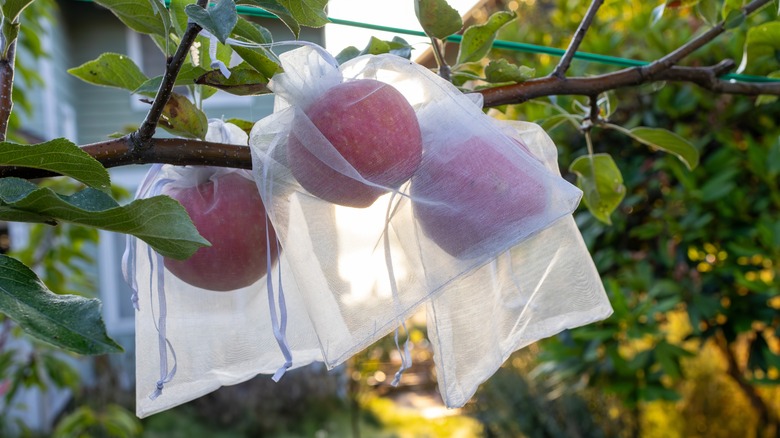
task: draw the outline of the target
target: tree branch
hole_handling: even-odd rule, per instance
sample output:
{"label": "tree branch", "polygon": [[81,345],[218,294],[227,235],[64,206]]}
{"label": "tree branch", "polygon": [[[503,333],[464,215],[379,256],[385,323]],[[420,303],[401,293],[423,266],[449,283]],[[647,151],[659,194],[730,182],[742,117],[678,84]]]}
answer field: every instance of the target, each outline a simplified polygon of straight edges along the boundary
{"label": "tree branch", "polygon": [[[672,52],[646,66],[642,67],[647,75],[653,75],[658,73],[671,67],[701,47],[705,45],[724,32],[727,28],[727,22],[723,20],[715,26]],[[748,16],[773,0],[754,0],[742,9],[744,16]]]}
{"label": "tree branch", "polygon": [[[617,72],[591,77],[564,78],[548,77],[536,79],[509,86],[480,90],[485,100],[485,108],[508,104],[522,103],[533,98],[555,95],[580,95],[595,98],[605,91],[657,81],[692,83],[717,93],[727,94],[756,95],[763,94],[780,96],[780,82],[758,83],[743,83],[726,81],[718,78],[734,67],[734,61],[726,60],[714,66],[706,67],[673,67],[651,77],[644,76],[635,68],[625,69]],[[108,168],[134,164],[163,163],[177,165],[204,165],[251,169],[252,163],[249,147],[179,138],[164,139],[154,138],[150,139],[145,149],[136,148],[130,136],[120,138],[86,145],[82,148]],[[15,167],[0,167],[0,177],[14,176],[29,179],[56,176],[51,173],[34,169]]]}
{"label": "tree branch", "polygon": [[572,60],[593,21],[598,10],[603,3],[603,0],[593,0],[589,8],[578,27],[570,44],[551,75],[562,79],[569,68]]}
{"label": "tree branch", "polygon": [[[251,155],[249,147],[236,145],[177,138],[164,139],[154,138],[148,142],[148,147],[143,149],[135,148],[133,143],[129,136],[91,144],[83,146],[83,150],[95,158],[108,168],[136,164],[161,163],[177,165],[205,165],[235,168],[252,169]],[[29,179],[58,176],[50,172],[29,168],[7,166],[0,168],[0,177],[17,177]]]}
{"label": "tree branch", "polygon": [[[189,22],[180,42],[174,55],[168,60],[162,82],[150,109],[147,114],[145,119],[136,132],[133,133],[129,136],[134,148],[144,149],[149,147],[149,143],[154,135],[160,118],[173,90],[176,79],[189,51],[197,36],[202,29],[199,25]],[[208,5],[208,0],[198,0],[197,4],[204,8]]]}
{"label": "tree branch", "polygon": [[0,60],[0,141],[5,141],[7,134],[9,120],[13,109],[13,98],[14,70],[16,39],[9,44],[5,52],[6,56]]}
{"label": "tree branch", "polygon": [[715,66],[703,67],[672,67],[654,74],[649,74],[640,66],[600,75],[588,77],[567,78],[563,79],[551,76],[531,80],[516,84],[475,91],[483,95],[485,107],[493,107],[508,104],[519,104],[534,98],[555,95],[576,95],[589,96],[612,90],[660,81],[690,83],[710,91],[722,94],[732,94],[752,96],[763,95],[773,95],[780,96],[780,82],[749,83],[745,82],[735,82],[718,79],[735,65],[732,60],[725,60]]}

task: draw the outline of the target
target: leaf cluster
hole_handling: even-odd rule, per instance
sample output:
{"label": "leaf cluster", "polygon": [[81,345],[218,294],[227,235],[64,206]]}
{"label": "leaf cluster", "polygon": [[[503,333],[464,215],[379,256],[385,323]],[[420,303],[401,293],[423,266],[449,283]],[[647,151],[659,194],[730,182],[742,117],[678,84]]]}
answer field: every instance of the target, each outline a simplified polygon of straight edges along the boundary
{"label": "leaf cluster", "polygon": [[[629,407],[655,400],[678,400],[678,385],[685,377],[686,359],[722,337],[727,343],[726,357],[739,345],[747,349],[734,378],[749,386],[777,384],[780,356],[773,346],[780,337],[778,313],[777,252],[780,235],[776,219],[780,213],[777,178],[780,164],[776,103],[739,97],[713,96],[693,87],[662,84],[603,95],[596,103],[563,97],[534,101],[520,107],[503,107],[501,117],[519,117],[540,121],[560,146],[560,159],[584,189],[587,211],[581,211],[576,217],[604,281],[615,313],[606,321],[570,331],[543,344],[540,372],[570,386],[573,380],[620,397]],[[682,25],[700,19],[702,29],[707,27],[700,2],[693,6],[670,7],[653,25],[651,6],[636,7],[631,14],[615,5],[604,5],[605,25],[583,42],[584,50],[607,53],[619,45],[623,57],[644,50],[643,58],[660,56],[698,32]],[[706,63],[745,51],[745,43],[755,27],[735,26],[729,42],[698,53],[694,62]],[[549,15],[537,17],[536,26],[573,27],[568,2],[557,0]],[[519,38],[532,43],[541,41],[542,36],[519,27],[506,30],[505,38]],[[776,8],[767,8],[758,18],[758,28],[776,20]],[[726,2],[718,9],[721,19],[739,7]],[[556,62],[542,59],[536,69],[551,70]],[[572,67],[578,74],[595,66],[575,63]],[[778,68],[763,63],[766,72]],[[582,129],[588,133],[588,141],[583,142]]]}

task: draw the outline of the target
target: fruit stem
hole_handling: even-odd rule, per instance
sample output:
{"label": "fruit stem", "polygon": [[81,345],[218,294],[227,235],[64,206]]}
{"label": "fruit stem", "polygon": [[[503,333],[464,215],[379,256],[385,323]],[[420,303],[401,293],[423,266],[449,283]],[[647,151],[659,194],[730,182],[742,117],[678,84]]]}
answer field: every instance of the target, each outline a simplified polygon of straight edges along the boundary
{"label": "fruit stem", "polygon": [[437,63],[439,72],[439,76],[448,81],[451,81],[451,68],[446,62],[444,55],[442,46],[442,42],[438,38],[431,37],[431,41],[434,55]]}

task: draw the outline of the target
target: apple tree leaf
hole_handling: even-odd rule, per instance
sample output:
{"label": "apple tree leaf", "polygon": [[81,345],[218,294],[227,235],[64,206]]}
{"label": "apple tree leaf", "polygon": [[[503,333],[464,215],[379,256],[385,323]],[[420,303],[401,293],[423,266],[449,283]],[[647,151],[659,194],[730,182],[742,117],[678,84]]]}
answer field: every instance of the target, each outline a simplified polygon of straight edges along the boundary
{"label": "apple tree leaf", "polygon": [[232,118],[225,120],[226,123],[230,123],[235,125],[248,134],[249,136],[254,125],[254,122],[248,120],[236,118]]}
{"label": "apple tree leaf", "polygon": [[498,83],[511,82],[518,83],[534,77],[535,73],[535,69],[525,66],[520,66],[512,64],[505,59],[499,59],[495,60],[491,60],[485,68],[485,76],[487,81],[493,83]]}
{"label": "apple tree leaf", "polygon": [[210,71],[197,78],[195,82],[200,85],[207,85],[227,92],[236,95],[242,96],[266,94],[272,92],[267,88],[268,79],[245,63],[230,69],[230,77],[226,78],[219,70]]}
{"label": "apple tree leaf", "polygon": [[[266,49],[262,47],[257,47],[253,48],[236,45],[231,45],[234,51],[249,65],[269,79],[275,74],[281,71],[281,66],[275,59],[276,57]],[[239,40],[243,40],[260,45],[273,42],[272,34],[264,27],[244,19],[240,17],[233,31],[234,37]]]}
{"label": "apple tree leaf", "polygon": [[87,188],[68,196],[58,194],[49,188],[40,188],[27,180],[16,178],[2,178],[0,182],[0,220],[34,222],[54,224],[61,221],[132,235],[146,242],[163,256],[179,259],[186,259],[199,248],[210,244],[200,236],[183,207],[178,202],[167,196],[160,196],[136,200],[126,205],[120,205],[106,193],[92,188]]}
{"label": "apple tree leaf", "polygon": [[361,50],[353,46],[348,46],[338,53],[335,58],[338,64],[342,64],[361,55]]}
{"label": "apple tree leaf", "polygon": [[224,44],[230,35],[238,20],[238,15],[235,0],[217,0],[216,4],[212,5],[207,8],[203,8],[195,4],[190,4],[185,7],[185,12],[190,19],[212,34]]}
{"label": "apple tree leaf", "polygon": [[416,16],[426,35],[433,38],[444,39],[451,35],[460,31],[463,25],[462,19],[458,11],[450,6],[446,0],[415,0],[414,4]]}
{"label": "apple tree leaf", "polygon": [[233,30],[233,35],[244,38],[250,42],[258,44],[267,44],[273,42],[273,37],[268,29],[256,23],[247,20],[241,17],[240,16]]}
{"label": "apple tree leaf", "polygon": [[569,170],[577,175],[577,185],[583,192],[583,199],[590,212],[599,220],[607,224],[611,224],[610,214],[619,206],[626,193],[626,188],[623,184],[622,174],[611,156],[607,154],[595,154],[579,157],[572,162]]}
{"label": "apple tree leaf", "polygon": [[[329,0],[277,0],[272,3],[277,3],[289,11],[291,15],[300,25],[317,28],[323,26],[329,22],[325,9]],[[276,14],[273,10],[269,10],[269,12]]]}
{"label": "apple tree leaf", "polygon": [[745,42],[745,46],[742,60],[737,71],[740,73],[745,71],[749,67],[749,63],[754,63],[759,59],[765,56],[775,58],[780,51],[780,21],[772,21],[751,28],[748,30]]}
{"label": "apple tree leaf", "polygon": [[169,5],[169,13],[175,33],[180,36],[185,33],[189,19],[185,11],[186,5],[192,4],[192,0],[170,0]]}
{"label": "apple tree leaf", "polygon": [[274,0],[236,0],[236,5],[245,5],[258,7],[268,12],[277,16],[290,30],[297,39],[300,33],[300,26],[299,22],[286,7],[279,2]]}
{"label": "apple tree leaf", "polygon": [[165,129],[172,134],[190,138],[204,139],[208,126],[208,121],[206,115],[184,96],[177,93],[172,93],[170,98],[163,109],[163,113],[159,121],[159,126]]}
{"label": "apple tree leaf", "polygon": [[73,178],[87,185],[106,192],[110,192],[110,178],[108,172],[103,165],[66,138],[61,138],[34,145],[26,145],[7,142],[0,143],[0,166],[16,166],[40,169],[49,171]]}
{"label": "apple tree leaf", "polygon": [[701,18],[708,24],[712,26],[716,25],[719,19],[720,9],[717,1],[700,1],[696,6],[696,11]]}
{"label": "apple tree leaf", "polygon": [[464,31],[463,38],[460,45],[458,56],[458,64],[478,61],[487,55],[496,37],[498,30],[515,18],[515,12],[500,11],[492,15],[485,24],[471,26]]}
{"label": "apple tree leaf", "polygon": [[103,53],[95,60],[89,61],[79,66],[67,70],[70,74],[86,82],[96,85],[112,87],[133,91],[139,87],[149,79],[147,77],[129,56],[113,53]]}
{"label": "apple tree leaf", "polygon": [[631,137],[640,142],[653,148],[661,150],[672,154],[676,156],[691,170],[698,166],[699,160],[699,152],[694,145],[682,137],[670,131],[660,128],[636,127],[627,132]]}
{"label": "apple tree leaf", "polygon": [[35,0],[4,0],[2,3],[2,12],[6,20],[7,20],[11,23],[17,22],[19,16],[24,9],[31,4]]}
{"label": "apple tree leaf", "polygon": [[122,21],[128,27],[138,32],[146,34],[155,34],[163,37],[167,37],[167,33],[170,28],[166,23],[166,17],[156,11],[149,0],[93,0],[98,4],[108,9]]}
{"label": "apple tree leaf", "polygon": [[0,255],[0,312],[6,315],[32,336],[60,348],[80,354],[91,355],[122,352],[122,347],[108,336],[101,315],[101,304],[99,300],[86,298],[74,295],[58,295],[50,291],[34,272],[18,260],[4,255]]}

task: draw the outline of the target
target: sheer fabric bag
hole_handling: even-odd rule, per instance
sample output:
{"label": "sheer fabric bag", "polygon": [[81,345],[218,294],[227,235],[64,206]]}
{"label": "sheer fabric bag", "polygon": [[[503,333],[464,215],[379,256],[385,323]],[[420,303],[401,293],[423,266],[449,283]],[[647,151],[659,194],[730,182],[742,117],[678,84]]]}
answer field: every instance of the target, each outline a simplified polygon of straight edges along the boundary
{"label": "sheer fabric bag", "polygon": [[[236,384],[260,374],[277,374],[278,379],[285,369],[302,366],[321,359],[319,344],[304,308],[296,282],[284,253],[270,257],[266,255],[278,252],[276,241],[269,239],[270,244],[255,248],[261,262],[247,261],[258,257],[231,251],[221,253],[217,272],[206,272],[216,260],[207,260],[196,269],[198,277],[186,276],[175,268],[177,262],[164,259],[139,240],[129,237],[123,264],[125,278],[135,291],[133,298],[136,309],[136,413],[141,418],[202,396],[222,386]],[[265,213],[257,210],[257,204],[247,203],[231,214],[220,200],[230,196],[230,190],[239,191],[239,199],[247,198],[246,185],[258,195],[251,171],[234,169],[156,165],[150,169],[136,196],[140,198],[188,190],[208,205],[219,220],[229,217],[239,222],[218,222],[216,233],[225,238],[245,239],[248,233],[242,214],[254,220],[264,220]],[[236,144],[247,144],[247,135],[236,126],[212,119],[206,140]],[[236,282],[237,272],[244,270],[248,262],[256,272]],[[294,326],[296,330],[287,332],[286,326]],[[243,267],[233,271],[232,265]],[[199,230],[207,239],[206,230]]]}
{"label": "sheer fabric bag", "polygon": [[[332,368],[398,327],[421,304],[443,292],[447,286],[564,217],[576,208],[582,192],[542,165],[525,146],[501,131],[473,100],[422,66],[393,55],[363,56],[339,66],[317,47],[304,47],[281,55],[284,73],[276,75],[268,86],[276,93],[275,113],[256,123],[250,136],[256,181],[300,291],[327,365]],[[355,142],[345,146],[332,127],[338,125],[338,135],[364,137],[377,133],[380,147],[387,138],[399,160],[377,170],[350,155]],[[393,87],[413,110],[417,123],[397,114],[394,104],[380,99],[381,105],[370,103],[384,87]],[[367,92],[340,93],[346,83],[358,89],[369,80],[382,84]],[[409,159],[406,153],[419,142],[422,149],[416,158]],[[387,117],[372,121],[369,116],[373,111]]]}
{"label": "sheer fabric bag", "polygon": [[[433,348],[440,393],[447,407],[462,407],[475,393],[479,385],[488,379],[514,351],[565,330],[608,318],[612,310],[597,272],[572,216],[568,215],[494,258],[490,263],[446,286],[442,293],[430,301],[427,307],[428,335]],[[558,173],[556,147],[539,125],[522,122],[497,122],[507,134],[519,141],[553,173]]]}

